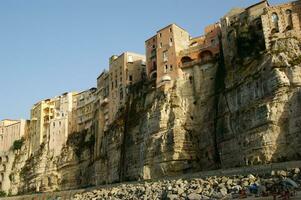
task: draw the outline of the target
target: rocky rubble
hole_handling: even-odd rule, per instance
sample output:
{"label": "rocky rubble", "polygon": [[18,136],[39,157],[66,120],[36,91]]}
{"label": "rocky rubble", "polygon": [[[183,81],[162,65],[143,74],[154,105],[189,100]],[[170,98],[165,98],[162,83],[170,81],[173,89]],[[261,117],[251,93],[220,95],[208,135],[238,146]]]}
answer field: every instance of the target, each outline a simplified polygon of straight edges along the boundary
{"label": "rocky rubble", "polygon": [[[134,183],[126,183],[110,187],[106,187],[83,193],[74,195],[72,200],[97,199],[148,199],[187,200],[212,199],[232,199],[239,198],[241,191],[245,191],[247,196],[254,197],[265,195],[271,195],[273,187],[283,180],[291,180],[299,185],[301,182],[301,175],[299,167],[294,169],[277,171],[273,171],[269,174],[260,176],[250,174],[245,176],[240,175],[238,176],[224,177],[226,176],[218,177],[215,176],[202,179],[202,178],[167,180],[160,180],[152,182]],[[258,186],[258,192],[255,194],[250,191],[251,186],[255,184]]]}

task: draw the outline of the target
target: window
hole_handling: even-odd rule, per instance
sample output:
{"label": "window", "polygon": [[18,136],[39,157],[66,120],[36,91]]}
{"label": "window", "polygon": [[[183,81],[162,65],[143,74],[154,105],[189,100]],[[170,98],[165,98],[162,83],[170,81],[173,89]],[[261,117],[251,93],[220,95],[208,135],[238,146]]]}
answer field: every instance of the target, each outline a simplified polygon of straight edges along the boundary
{"label": "window", "polygon": [[160,42],[160,48],[162,48],[163,44],[162,46],[162,42]]}
{"label": "window", "polygon": [[292,30],[293,28],[292,12],[292,11],[288,9],[288,10],[285,11],[287,20],[287,28],[285,29],[289,30]]}
{"label": "window", "polygon": [[278,13],[273,13],[272,16],[272,20],[273,26],[272,33],[278,33],[279,31],[279,26],[278,21],[279,23],[279,18],[277,14]]}
{"label": "window", "polygon": [[55,122],[53,122],[53,127],[55,127]]}
{"label": "window", "polygon": [[165,51],[163,53],[163,61],[166,62],[168,61],[168,57],[167,53],[169,52]]}
{"label": "window", "polygon": [[129,77],[129,81],[133,81],[133,78],[131,74]]}
{"label": "window", "polygon": [[159,37],[161,38],[162,37],[162,33],[159,33]]}
{"label": "window", "polygon": [[164,73],[167,73],[168,67],[168,65],[166,65],[165,64]]}
{"label": "window", "polygon": [[170,65],[170,71],[173,71],[173,67],[174,66]]}
{"label": "window", "polygon": [[172,28],[169,28],[169,32],[172,32]]}
{"label": "window", "polygon": [[123,98],[123,90],[124,89],[120,88],[120,100],[124,99]]}
{"label": "window", "polygon": [[173,44],[173,39],[171,37],[169,41],[169,46],[172,46]]}

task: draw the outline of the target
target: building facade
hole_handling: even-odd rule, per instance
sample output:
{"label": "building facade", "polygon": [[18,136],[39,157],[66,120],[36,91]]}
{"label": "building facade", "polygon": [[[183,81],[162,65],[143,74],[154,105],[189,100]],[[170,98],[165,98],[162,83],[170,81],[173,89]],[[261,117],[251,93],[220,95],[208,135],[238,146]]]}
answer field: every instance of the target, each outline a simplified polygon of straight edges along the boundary
{"label": "building facade", "polygon": [[109,75],[109,88],[108,92],[109,102],[109,123],[112,123],[116,117],[116,115],[120,109],[124,108],[127,97],[127,90],[130,85],[138,82],[142,80],[145,73],[145,56],[136,53],[126,52],[118,56],[115,55],[110,58]]}
{"label": "building facade", "polygon": [[219,56],[220,52],[220,41],[221,33],[220,24],[216,23],[205,28],[205,35],[194,38],[191,39],[188,48],[184,49],[185,50],[180,51],[179,55],[177,58],[178,62],[178,66],[182,69],[188,66],[191,66],[191,62],[199,64],[204,64],[209,62],[212,61]]}
{"label": "building facade", "polygon": [[98,105],[99,110],[102,111],[100,115],[103,115],[103,121],[102,125],[105,132],[107,130],[110,123],[109,118],[110,118],[109,109],[109,104],[110,86],[110,80],[109,73],[106,71],[104,71],[97,79],[97,97],[96,108]]}
{"label": "building facade", "polygon": [[3,191],[8,192],[8,191],[10,187],[10,180],[9,176],[11,172],[14,159],[15,155],[13,147],[13,145],[16,140],[20,140],[21,138],[26,136],[26,132],[28,124],[29,123],[25,120],[9,120],[8,119],[0,121],[0,191]]}
{"label": "building facade", "polygon": [[265,42],[266,48],[269,49],[272,43],[277,39],[286,38],[290,38],[294,37],[300,39],[301,39],[301,21],[300,23],[301,17],[301,1],[296,1],[289,3],[273,6],[268,6],[265,10],[264,14],[262,16],[262,20]]}
{"label": "building facade", "polygon": [[40,147],[41,144],[44,143],[46,144],[48,137],[49,139],[50,125],[50,121],[54,119],[54,113],[55,101],[52,99],[46,99],[35,104],[31,110],[30,127],[29,134],[30,150],[30,154],[34,154]]}
{"label": "building facade", "polygon": [[175,24],[172,24],[158,31],[156,35],[145,41],[146,51],[147,75],[149,79],[156,79],[156,83],[157,87],[159,87],[166,82],[177,79],[182,76],[182,72],[178,66],[178,56],[181,50],[188,49],[191,37],[188,32]]}
{"label": "building facade", "polygon": [[249,8],[237,8],[233,9],[228,13],[221,19],[222,41],[225,64],[228,66],[237,66],[236,64],[240,62],[236,59],[242,60],[266,49],[265,44],[263,32],[263,26],[261,17],[264,13],[266,9],[270,6],[268,1],[262,1],[258,3],[248,7]]}
{"label": "building facade", "polygon": [[26,124],[26,120],[3,120],[1,121],[0,122],[0,153],[4,153],[7,152],[12,149],[12,148],[14,141],[21,139],[21,137],[25,136]]}
{"label": "building facade", "polygon": [[66,142],[69,134],[69,118],[72,116],[73,100],[76,93],[65,93],[60,96],[54,98],[54,115],[53,119],[50,120],[49,141],[49,149],[55,156],[59,155],[63,146]]}
{"label": "building facade", "polygon": [[73,116],[76,120],[74,125],[71,126],[75,126],[75,132],[80,132],[91,127],[93,119],[94,109],[94,103],[96,100],[97,89],[95,88],[91,88],[88,90],[86,90],[75,95],[76,100],[76,107],[75,105],[73,112],[72,110],[74,116]]}

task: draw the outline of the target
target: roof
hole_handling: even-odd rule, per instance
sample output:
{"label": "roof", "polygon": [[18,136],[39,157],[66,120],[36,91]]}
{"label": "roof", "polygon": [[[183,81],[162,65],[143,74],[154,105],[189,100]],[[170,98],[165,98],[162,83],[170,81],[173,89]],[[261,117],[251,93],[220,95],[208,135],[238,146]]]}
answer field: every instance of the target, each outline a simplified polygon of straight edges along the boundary
{"label": "roof", "polygon": [[105,68],[102,72],[97,78],[98,79],[102,76],[108,73],[108,72]]}
{"label": "roof", "polygon": [[166,26],[167,27],[161,28],[161,29],[157,31],[157,33],[163,30],[164,29],[165,29],[173,25],[174,25],[183,30],[186,32],[189,32],[187,30],[181,27],[175,23],[173,23]]}
{"label": "roof", "polygon": [[269,6],[269,2],[267,0],[263,0],[261,1],[246,8],[246,10],[250,9],[251,8],[259,5],[264,3],[268,4],[266,5]]}
{"label": "roof", "polygon": [[[173,25],[174,25],[188,33],[188,31],[175,23],[172,23],[158,30],[156,33],[158,33],[163,30],[172,26]],[[144,42],[146,42],[154,38],[155,37],[157,36],[155,35],[151,37]]]}

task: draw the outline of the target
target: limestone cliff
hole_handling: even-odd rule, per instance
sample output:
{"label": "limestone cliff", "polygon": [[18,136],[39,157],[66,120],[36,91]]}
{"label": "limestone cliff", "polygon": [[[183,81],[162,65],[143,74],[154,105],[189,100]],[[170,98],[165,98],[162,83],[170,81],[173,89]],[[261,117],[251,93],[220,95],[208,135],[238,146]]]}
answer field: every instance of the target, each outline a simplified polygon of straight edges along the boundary
{"label": "limestone cliff", "polygon": [[294,38],[288,38],[276,41],[270,50],[256,57],[247,58],[240,64],[233,66],[227,66],[225,80],[225,90],[219,97],[219,101],[217,127],[217,135],[218,149],[222,166],[229,167],[258,164],[300,159],[300,124],[301,108],[300,99],[301,95],[300,90],[301,81],[300,77],[301,57],[301,50],[300,41]]}
{"label": "limestone cliff", "polygon": [[22,153],[16,156],[13,174],[13,193],[22,192],[63,190],[131,180],[154,179],[164,176],[171,176],[203,170],[240,166],[300,159],[300,147],[301,95],[300,91],[301,81],[301,42],[293,38],[277,40],[270,50],[243,59],[232,66],[224,66],[222,57],[206,64],[196,63],[182,70],[189,76],[178,80],[170,87],[158,89],[153,88],[151,83],[136,84],[131,87],[127,104],[111,127],[105,131],[102,126],[101,111],[96,111],[95,120],[91,128],[83,132],[71,134],[59,157],[54,157],[48,150],[47,144],[42,145],[38,153],[33,156]]}

